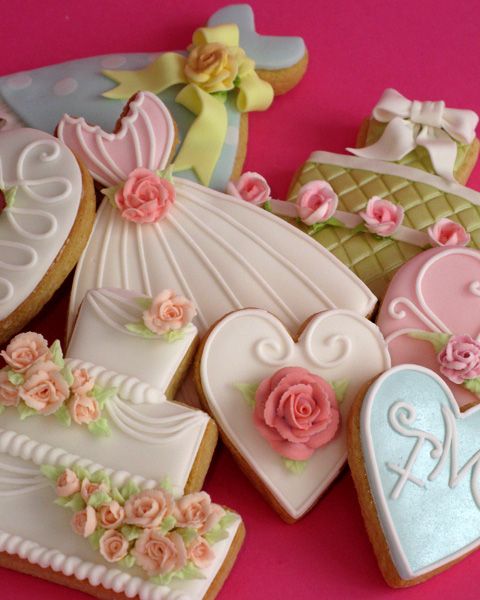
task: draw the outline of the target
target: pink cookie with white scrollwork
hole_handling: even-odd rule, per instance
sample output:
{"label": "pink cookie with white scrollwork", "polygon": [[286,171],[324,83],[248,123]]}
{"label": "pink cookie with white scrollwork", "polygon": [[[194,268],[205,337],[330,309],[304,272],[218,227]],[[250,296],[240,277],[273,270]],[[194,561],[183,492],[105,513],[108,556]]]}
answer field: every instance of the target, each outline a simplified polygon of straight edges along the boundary
{"label": "pink cookie with white scrollwork", "polygon": [[460,246],[428,250],[415,257],[403,266],[391,281],[376,321],[387,341],[393,365],[412,363],[428,367],[441,376],[451,389],[461,408],[476,402],[480,396],[480,251]]}

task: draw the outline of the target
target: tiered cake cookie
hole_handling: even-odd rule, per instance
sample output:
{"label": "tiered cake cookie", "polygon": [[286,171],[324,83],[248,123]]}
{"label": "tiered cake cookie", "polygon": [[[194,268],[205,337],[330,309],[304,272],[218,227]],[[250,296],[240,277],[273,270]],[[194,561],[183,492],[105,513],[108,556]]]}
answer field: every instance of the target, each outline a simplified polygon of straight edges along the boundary
{"label": "tiered cake cookie", "polygon": [[0,78],[0,96],[6,104],[4,115],[11,126],[16,126],[19,118],[29,125],[52,132],[63,114],[82,115],[90,122],[98,124],[107,131],[111,131],[125,101],[139,90],[158,93],[173,113],[178,126],[181,144],[174,162],[174,170],[181,175],[223,191],[229,178],[241,171],[246,151],[248,127],[247,116],[248,112],[268,109],[275,94],[284,93],[297,84],[305,72],[308,60],[305,45],[301,38],[263,36],[256,33],[252,9],[247,5],[234,5],[220,10],[212,16],[208,26],[196,30],[187,51],[156,54],[119,54],[93,57],[15,74]]}

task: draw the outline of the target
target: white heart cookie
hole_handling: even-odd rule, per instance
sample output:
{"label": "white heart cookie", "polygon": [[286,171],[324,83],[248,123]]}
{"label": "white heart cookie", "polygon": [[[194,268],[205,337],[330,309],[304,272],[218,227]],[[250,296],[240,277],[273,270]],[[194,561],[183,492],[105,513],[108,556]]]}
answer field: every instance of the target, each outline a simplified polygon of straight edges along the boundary
{"label": "white heart cookie", "polygon": [[[383,337],[374,324],[351,311],[338,309],[317,314],[310,319],[295,342],[284,326],[276,317],[261,309],[246,309],[229,314],[215,325],[205,340],[197,366],[197,378],[202,396],[220,428],[227,444],[239,458],[241,465],[267,495],[274,506],[287,521],[297,520],[309,510],[336,477],[346,461],[346,419],[351,405],[361,386],[390,366],[390,359]],[[235,385],[242,384],[257,385],[283,367],[301,367],[331,383],[348,380],[348,386],[340,406],[341,422],[334,439],[314,452],[302,473],[292,473],[285,466],[281,457],[260,434],[253,424],[252,411]]]}

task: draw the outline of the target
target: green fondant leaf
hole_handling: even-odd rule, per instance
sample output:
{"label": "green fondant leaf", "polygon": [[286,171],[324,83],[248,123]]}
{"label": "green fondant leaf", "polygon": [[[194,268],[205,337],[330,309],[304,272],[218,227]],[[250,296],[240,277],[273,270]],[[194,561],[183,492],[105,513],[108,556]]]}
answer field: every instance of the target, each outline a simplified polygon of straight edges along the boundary
{"label": "green fondant leaf", "polygon": [[267,200],[263,205],[264,210],[268,211],[269,212],[273,212],[272,209],[272,205],[270,200]]}
{"label": "green fondant leaf", "polygon": [[218,524],[203,536],[209,545],[213,545],[218,542],[228,537],[228,532]]}
{"label": "green fondant leaf", "polygon": [[239,75],[237,75],[234,80],[233,82],[233,86],[235,87],[239,87],[240,83],[241,83],[241,79]]}
{"label": "green fondant leaf", "polygon": [[65,471],[66,467],[60,466],[56,466],[45,464],[40,467],[41,473],[51,481],[56,483],[60,475]]}
{"label": "green fondant leaf", "polygon": [[480,396],[480,378],[477,378],[473,379],[465,380],[462,385],[468,390],[477,395]]}
{"label": "green fondant leaf", "polygon": [[160,529],[162,533],[166,533],[170,531],[175,527],[176,521],[175,517],[172,514],[164,519],[161,525]]}
{"label": "green fondant leaf", "polygon": [[251,408],[255,408],[255,395],[258,388],[258,384],[233,383],[233,387],[236,389],[242,394],[245,401]]}
{"label": "green fondant leaf", "polygon": [[225,91],[219,91],[221,92],[216,92],[210,94],[214,97],[222,103],[225,103],[227,99],[227,92]]}
{"label": "green fondant leaf", "polygon": [[74,381],[74,377],[71,369],[66,365],[65,365],[61,371],[61,374],[65,380],[68,386],[70,387],[73,385]]}
{"label": "green fondant leaf", "polygon": [[17,373],[10,369],[7,372],[7,377],[10,383],[15,386],[19,386],[23,384],[25,380],[25,376],[21,373]]}
{"label": "green fondant leaf", "polygon": [[129,480],[120,490],[121,495],[125,498],[125,501],[129,499],[132,496],[140,492],[140,488],[131,480]]}
{"label": "green fondant leaf", "polygon": [[60,497],[55,500],[55,504],[56,504],[65,508],[69,508],[74,512],[82,511],[85,507],[85,503],[80,493],[77,493],[72,496],[68,497]]}
{"label": "green fondant leaf", "polygon": [[178,330],[173,330],[169,331],[161,336],[169,343],[171,343],[178,340],[184,339],[185,335],[185,328],[182,328]]}
{"label": "green fondant leaf", "polygon": [[106,504],[112,501],[111,496],[102,490],[98,490],[89,497],[88,501],[88,505],[94,508],[99,508],[102,504]]}
{"label": "green fondant leaf", "polygon": [[430,342],[433,346],[436,353],[439,353],[447,344],[451,336],[450,334],[438,332],[431,332],[420,330],[414,330],[416,331],[409,332],[408,336],[413,338]]}
{"label": "green fondant leaf", "polygon": [[70,413],[68,409],[65,405],[62,405],[54,414],[54,415],[58,420],[61,423],[68,428],[71,424],[71,417]]}
{"label": "green fondant leaf", "polygon": [[106,530],[102,528],[97,528],[94,533],[88,537],[88,539],[93,549],[98,551],[99,549],[99,545],[101,537],[102,537]]}
{"label": "green fondant leaf", "polygon": [[63,353],[60,342],[57,338],[50,347],[50,351],[52,355],[52,361],[61,369],[63,369],[64,365]]}
{"label": "green fondant leaf", "polygon": [[118,562],[118,565],[124,568],[128,568],[128,569],[132,568],[135,564],[136,560],[135,557],[130,554],[128,554],[125,558]]}
{"label": "green fondant leaf", "polygon": [[113,487],[111,493],[113,500],[114,500],[123,506],[125,502],[125,499],[117,487]]}
{"label": "green fondant leaf", "polygon": [[219,524],[221,528],[225,529],[227,528],[238,520],[239,516],[235,513],[231,511],[226,511],[225,515],[221,518],[218,524]]}
{"label": "green fondant leaf", "polygon": [[88,430],[94,435],[98,437],[107,437],[111,435],[111,431],[109,427],[108,422],[106,418],[101,418],[93,422],[88,425]]}
{"label": "green fondant leaf", "polygon": [[193,564],[190,560],[183,569],[176,571],[172,571],[163,575],[150,578],[149,582],[159,585],[169,585],[173,579],[183,580],[200,579],[204,579],[205,576],[200,569]]}
{"label": "green fondant leaf", "polygon": [[316,223],[312,225],[308,231],[308,235],[312,236],[318,233],[324,229],[327,225],[327,224],[328,223],[325,222],[321,223]]}
{"label": "green fondant leaf", "polygon": [[125,325],[125,328],[129,331],[139,336],[149,339],[157,337],[157,335],[146,327],[144,323],[138,322],[136,323],[130,323]]}
{"label": "green fondant leaf", "polygon": [[17,406],[17,410],[22,421],[28,418],[37,414],[38,414],[36,410],[27,406],[27,405],[22,402],[19,402],[21,403]]}
{"label": "green fondant leaf", "polygon": [[106,471],[102,470],[99,470],[89,476],[90,483],[91,482],[97,484],[105,484],[110,490],[111,486],[111,481],[109,476]]}
{"label": "green fondant leaf", "polygon": [[17,190],[17,186],[15,186],[4,190],[3,189],[6,206],[7,208],[11,208],[15,202],[15,198]]}
{"label": "green fondant leaf", "polygon": [[153,302],[153,299],[149,297],[136,297],[135,302],[144,310],[149,310]]}
{"label": "green fondant leaf", "polygon": [[116,203],[115,200],[115,196],[116,192],[120,189],[121,185],[109,187],[101,189],[101,193],[107,198],[110,203],[114,208],[118,208]]}
{"label": "green fondant leaf", "polygon": [[69,468],[77,475],[77,477],[81,480],[86,479],[84,478],[90,479],[90,474],[88,470],[78,465],[76,465]]}
{"label": "green fondant leaf", "polygon": [[364,224],[360,224],[350,230],[352,234],[353,233],[368,233],[368,230]]}
{"label": "green fondant leaf", "polygon": [[288,470],[294,474],[298,475],[302,474],[305,470],[307,466],[307,461],[297,461],[289,459],[284,458],[283,461],[285,466]]}
{"label": "green fondant leaf", "polygon": [[6,407],[2,405],[0,405],[0,415],[3,414],[3,413],[6,409]]}
{"label": "green fondant leaf", "polygon": [[345,224],[341,221],[338,219],[334,217],[329,218],[326,223],[330,226],[337,227],[341,227],[345,228]]}
{"label": "green fondant leaf", "polygon": [[337,401],[340,405],[343,401],[350,382],[348,379],[343,379],[331,382],[331,385],[335,393]]}
{"label": "green fondant leaf", "polygon": [[157,170],[156,173],[160,178],[165,179],[171,182],[173,182],[173,164],[171,163],[165,169],[161,170]]}
{"label": "green fondant leaf", "polygon": [[118,393],[118,389],[115,387],[109,387],[105,388],[95,385],[92,391],[92,395],[97,401],[101,410],[103,409],[107,400],[114,396]]}
{"label": "green fondant leaf", "polygon": [[173,486],[171,482],[170,478],[167,474],[160,482],[160,487],[164,490],[170,493],[173,493]]}
{"label": "green fondant leaf", "polygon": [[125,526],[122,526],[120,532],[121,530],[122,535],[130,542],[135,540],[139,538],[144,530],[142,528],[134,526],[128,525],[123,525]]}
{"label": "green fondant leaf", "polygon": [[177,533],[182,537],[185,544],[187,546],[195,539],[199,536],[198,532],[193,528],[179,528],[177,529],[176,530],[176,534]]}

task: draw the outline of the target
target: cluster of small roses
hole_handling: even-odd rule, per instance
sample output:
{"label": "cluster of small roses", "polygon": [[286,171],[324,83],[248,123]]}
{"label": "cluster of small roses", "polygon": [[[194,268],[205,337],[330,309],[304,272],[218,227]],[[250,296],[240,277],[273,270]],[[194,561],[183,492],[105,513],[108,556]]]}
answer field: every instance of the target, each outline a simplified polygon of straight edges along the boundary
{"label": "cluster of small roses", "polygon": [[227,513],[222,507],[211,502],[210,496],[204,492],[193,493],[175,500],[168,490],[160,488],[141,490],[131,481],[121,489],[113,487],[107,474],[102,471],[92,474],[79,467],[61,468],[42,466],[42,472],[56,483],[57,503],[73,510],[72,527],[75,533],[90,540],[106,561],[130,568],[135,565],[143,569],[155,583],[165,584],[174,578],[182,579],[203,578],[199,569],[204,569],[211,565],[215,557],[211,545],[227,536],[226,529],[237,517],[232,513]]}
{"label": "cluster of small roses", "polygon": [[42,335],[30,332],[20,334],[13,338],[5,350],[0,353],[7,365],[0,372],[0,413],[9,407],[16,407],[22,420],[36,414],[46,416],[54,414],[63,424],[69,426],[72,420],[79,425],[86,425],[93,434],[108,434],[108,425],[101,415],[104,402],[114,390],[106,390],[95,386],[95,379],[89,376],[85,369],[70,370],[65,364],[60,344],[57,340],[51,347]]}

